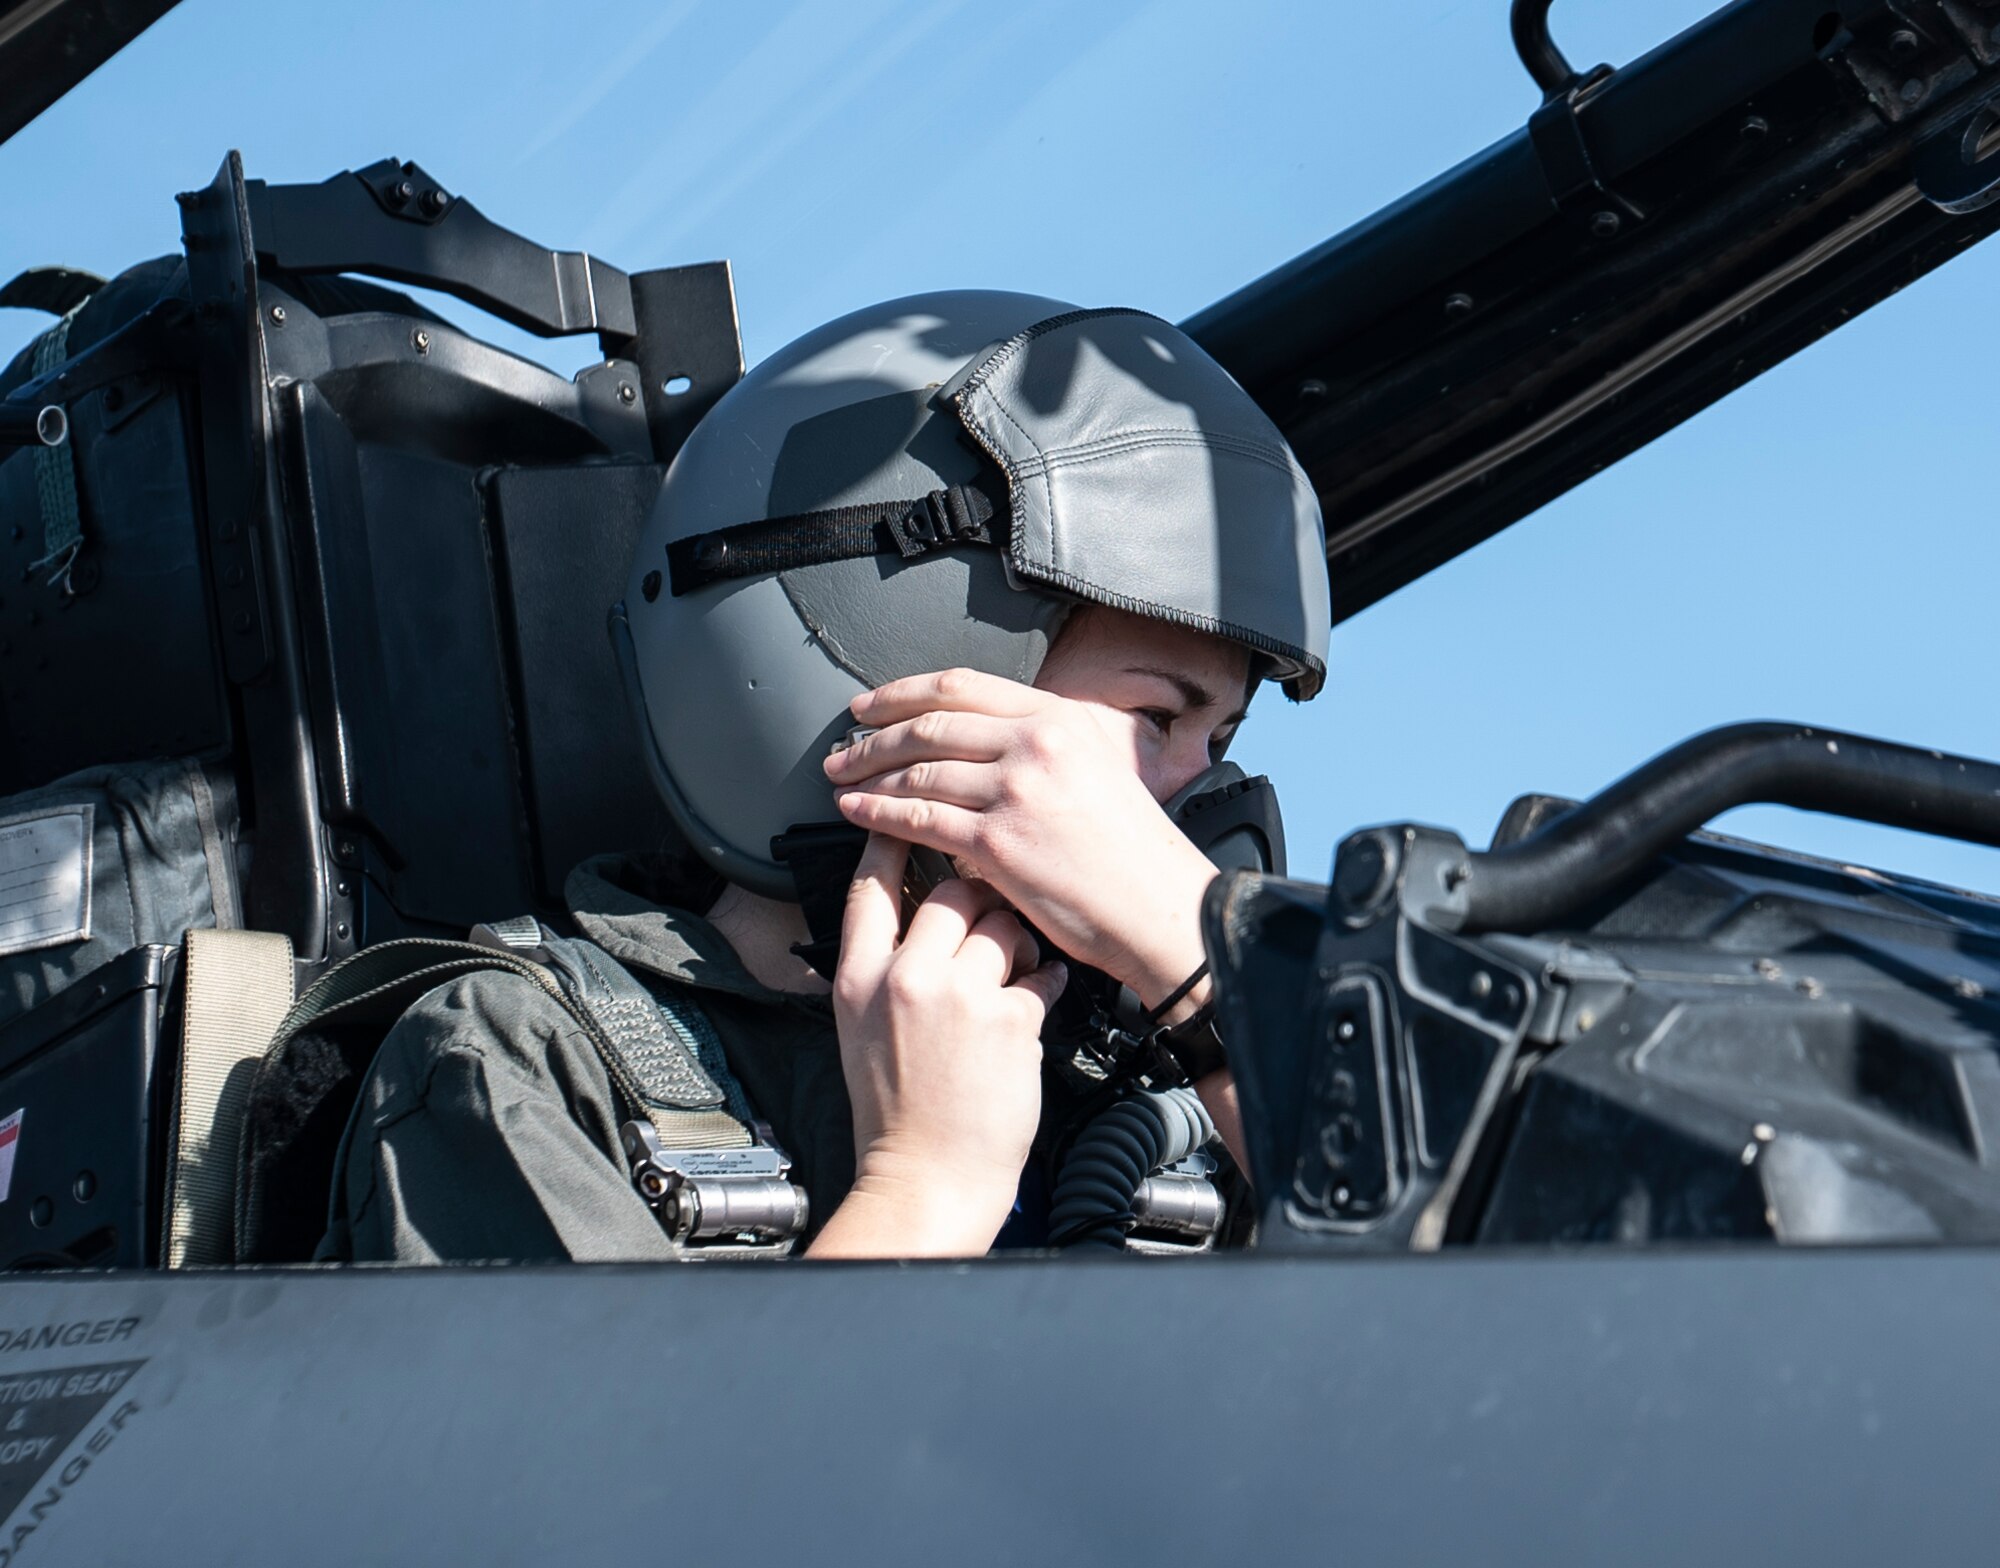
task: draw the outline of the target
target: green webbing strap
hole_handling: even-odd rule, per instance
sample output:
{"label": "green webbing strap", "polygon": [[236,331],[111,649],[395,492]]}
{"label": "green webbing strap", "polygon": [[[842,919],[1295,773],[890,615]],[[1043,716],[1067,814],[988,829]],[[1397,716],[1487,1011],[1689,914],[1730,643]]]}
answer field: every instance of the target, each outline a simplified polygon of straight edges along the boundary
{"label": "green webbing strap", "polygon": [[280,1024],[273,1047],[310,1028],[373,1021],[390,1024],[422,994],[461,975],[497,969],[518,973],[548,990],[552,978],[529,962],[475,944],[441,939],[410,938],[373,945],[337,964],[299,998]]}
{"label": "green webbing strap", "polygon": [[[627,995],[593,996],[596,985],[567,984],[548,966],[516,954],[472,943],[411,937],[374,945],[341,962],[303,995],[279,1025],[272,1049],[308,1028],[371,1022],[387,1027],[425,993],[461,976],[488,971],[508,971],[534,983],[559,1003],[582,1028],[629,1107],[651,1123],[665,1148],[741,1148],[753,1143],[747,1103],[722,1062],[717,1040],[713,1067],[703,1059],[683,1020],[693,1009],[675,1009],[676,1030],[665,1026],[663,1008],[605,955],[590,947],[592,977],[610,991],[616,977],[648,1002],[642,1010]],[[565,959],[587,944],[563,943]]]}
{"label": "green webbing strap", "polygon": [[[29,565],[31,570],[51,567],[50,583],[67,588],[68,574],[83,543],[72,442],[66,441],[58,447],[36,446],[34,456],[38,500],[43,526],[44,554]],[[67,359],[67,337],[72,322],[85,301],[79,301],[34,343],[31,377],[40,378]]]}
{"label": "green webbing strap", "polygon": [[718,1037],[692,1001],[671,1002],[655,996],[598,946],[585,941],[546,936],[538,952],[561,973],[570,1006],[588,1014],[597,1025],[596,1036],[610,1047],[604,1063],[634,1109],[647,1118],[666,1149],[744,1148],[754,1143],[747,1100],[728,1072]]}

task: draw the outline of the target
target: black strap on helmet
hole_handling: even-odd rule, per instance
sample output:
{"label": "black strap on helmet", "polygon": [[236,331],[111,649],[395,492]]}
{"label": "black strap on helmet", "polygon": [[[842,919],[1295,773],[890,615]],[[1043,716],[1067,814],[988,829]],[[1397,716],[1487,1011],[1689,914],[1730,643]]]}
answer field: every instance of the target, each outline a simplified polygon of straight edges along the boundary
{"label": "black strap on helmet", "polygon": [[671,594],[678,597],[720,581],[881,554],[911,558],[962,545],[995,545],[1001,531],[988,526],[996,516],[996,505],[980,487],[958,483],[916,499],[863,503],[753,521],[676,540],[667,545]]}
{"label": "black strap on helmet", "polygon": [[771,840],[772,857],[791,870],[810,940],[793,946],[792,951],[829,982],[834,978],[839,955],[846,900],[867,844],[867,832],[845,821],[796,825]]}

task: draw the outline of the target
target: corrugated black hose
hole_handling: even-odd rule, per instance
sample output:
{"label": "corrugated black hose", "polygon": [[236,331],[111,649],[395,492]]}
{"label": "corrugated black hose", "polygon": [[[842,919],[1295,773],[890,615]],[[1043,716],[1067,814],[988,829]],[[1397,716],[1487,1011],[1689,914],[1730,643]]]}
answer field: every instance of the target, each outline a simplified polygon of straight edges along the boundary
{"label": "corrugated black hose", "polygon": [[1190,1087],[1158,1092],[1144,1092],[1119,1100],[1093,1120],[1077,1138],[1064,1163],[1051,1200],[1049,1244],[1057,1248],[1090,1247],[1121,1251],[1135,1220],[1133,1205],[1138,1189],[1153,1171],[1187,1157],[1213,1139],[1216,1131],[1206,1109]]}

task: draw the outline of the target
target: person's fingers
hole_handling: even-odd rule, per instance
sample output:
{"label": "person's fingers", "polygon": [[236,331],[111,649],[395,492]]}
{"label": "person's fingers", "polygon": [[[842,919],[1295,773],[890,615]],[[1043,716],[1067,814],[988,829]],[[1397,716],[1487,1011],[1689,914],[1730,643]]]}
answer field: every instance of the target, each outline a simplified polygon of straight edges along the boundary
{"label": "person's fingers", "polygon": [[824,767],[829,778],[841,783],[861,783],[883,772],[938,758],[988,763],[1002,756],[1016,736],[1019,721],[982,714],[932,710],[886,726],[825,758]]}
{"label": "person's fingers", "polygon": [[963,667],[894,680],[854,699],[849,708],[859,723],[883,727],[934,710],[980,713],[1002,718],[1026,717],[1061,699],[1018,682]]}
{"label": "person's fingers", "polygon": [[1038,1028],[1068,984],[1068,967],[1062,960],[1052,960],[1041,965],[1008,987],[1009,993],[1019,994],[1034,1006],[1034,1024]]}
{"label": "person's fingers", "polygon": [[984,916],[1001,905],[1000,895],[984,882],[954,878],[939,884],[924,900],[912,917],[901,952],[924,961],[945,961],[958,953],[972,930]]}
{"label": "person's fingers", "polygon": [[991,911],[980,917],[968,934],[958,953],[958,961],[971,966],[996,987],[1006,986],[1015,974],[1032,969],[1038,956],[1038,947],[1022,923],[1012,911],[1004,908]]}
{"label": "person's fingers", "polygon": [[994,764],[984,762],[924,761],[876,775],[855,786],[841,785],[843,791],[851,786],[869,793],[907,799],[927,799],[976,811],[988,809],[1001,798],[1002,781]]}
{"label": "person's fingers", "polygon": [[903,798],[861,790],[838,791],[835,803],[845,819],[858,826],[952,856],[970,856],[976,854],[978,831],[983,817],[979,811],[923,798]]}
{"label": "person's fingers", "polygon": [[877,834],[870,837],[850,886],[843,915],[840,967],[878,975],[893,955],[901,928],[901,891],[909,850],[906,842]]}

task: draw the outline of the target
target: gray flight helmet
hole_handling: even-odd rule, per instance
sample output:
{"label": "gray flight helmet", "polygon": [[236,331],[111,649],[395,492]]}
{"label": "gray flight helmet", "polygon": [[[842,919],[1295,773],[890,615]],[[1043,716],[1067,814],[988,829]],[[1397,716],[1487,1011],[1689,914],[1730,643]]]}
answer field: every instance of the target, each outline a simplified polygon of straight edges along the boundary
{"label": "gray flight helmet", "polygon": [[839,819],[821,762],[851,727],[850,700],[891,679],[960,666],[1032,683],[1069,607],[1094,602],[1244,643],[1297,700],[1323,685],[1330,619],[1322,521],[1313,489],[1274,425],[1216,362],[1169,322],[1132,310],[1087,311],[1046,297],[965,290],[914,296],[861,310],[810,333],[754,368],[706,414],[671,464],[611,630],[655,781],[689,843],[723,877],[766,897],[793,897],[791,874],[772,854],[772,840],[796,826]]}

